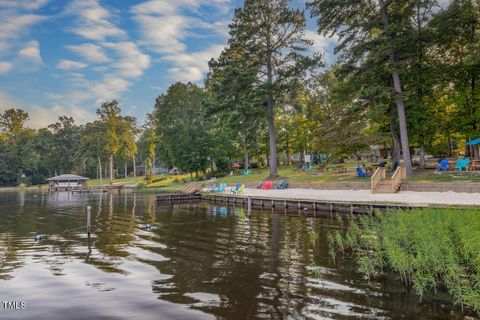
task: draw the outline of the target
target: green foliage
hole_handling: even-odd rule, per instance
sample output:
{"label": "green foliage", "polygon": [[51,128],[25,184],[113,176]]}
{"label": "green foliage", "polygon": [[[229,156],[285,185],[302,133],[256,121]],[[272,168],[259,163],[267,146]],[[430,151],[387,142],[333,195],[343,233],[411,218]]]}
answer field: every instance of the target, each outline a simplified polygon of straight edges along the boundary
{"label": "green foliage", "polygon": [[[277,151],[275,127],[275,116],[276,108],[283,105],[288,94],[294,95],[308,72],[313,70],[320,65],[320,58],[318,54],[311,55],[308,50],[313,43],[305,37],[306,21],[302,10],[289,8],[287,0],[245,0],[243,8],[236,9],[230,28],[229,46],[222,54],[218,62],[211,62],[210,67],[213,74],[210,78],[220,84],[222,90],[225,86],[225,81],[234,81],[226,87],[238,90],[236,92],[229,90],[231,97],[239,96],[240,105],[231,109],[240,113],[242,120],[249,116],[245,109],[251,109],[250,115],[255,116],[261,106],[265,106],[263,114],[268,126],[270,165],[270,176],[277,176]],[[245,136],[245,141],[250,140]]]}
{"label": "green foliage", "polygon": [[407,287],[412,287],[421,296],[432,290],[436,291],[443,286],[447,288],[455,303],[470,305],[480,312],[480,232],[480,217],[477,210],[433,209],[415,209],[410,211],[392,210],[384,214],[378,212],[368,216],[363,216],[358,219],[352,217],[346,224],[346,230],[344,234],[337,232],[329,234],[330,251],[334,257],[339,252],[351,251],[362,273],[369,277],[380,276],[385,268],[393,270]]}
{"label": "green foliage", "polygon": [[196,172],[201,171],[205,174],[212,162],[222,158],[226,139],[223,135],[222,128],[215,125],[215,119],[207,115],[206,106],[207,95],[204,90],[191,83],[186,84],[176,83],[169,88],[166,94],[157,98],[153,115],[153,119],[159,144],[162,151],[159,156],[170,166],[176,166],[184,172]]}

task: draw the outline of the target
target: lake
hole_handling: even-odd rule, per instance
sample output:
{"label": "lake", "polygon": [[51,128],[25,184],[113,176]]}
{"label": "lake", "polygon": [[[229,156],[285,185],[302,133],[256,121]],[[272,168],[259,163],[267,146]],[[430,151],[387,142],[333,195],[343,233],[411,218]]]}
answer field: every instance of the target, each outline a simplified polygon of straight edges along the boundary
{"label": "lake", "polygon": [[[328,256],[327,233],[340,227],[329,213],[316,218],[267,210],[253,210],[250,219],[243,208],[226,207],[204,202],[167,205],[155,203],[155,195],[126,192],[83,194],[32,192],[0,192],[0,319],[267,319],[463,319],[460,308],[452,306],[448,295],[441,293],[420,299],[400,285],[392,275],[380,280],[366,280],[348,256],[334,262]],[[90,238],[86,234],[86,206],[92,206],[92,234]]]}

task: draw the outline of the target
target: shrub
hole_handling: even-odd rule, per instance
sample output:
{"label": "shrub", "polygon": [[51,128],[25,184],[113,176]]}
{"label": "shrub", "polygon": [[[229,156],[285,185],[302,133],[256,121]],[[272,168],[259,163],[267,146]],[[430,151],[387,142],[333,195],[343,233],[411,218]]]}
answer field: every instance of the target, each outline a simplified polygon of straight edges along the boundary
{"label": "shrub", "polygon": [[330,253],[333,258],[339,253],[349,250],[359,266],[360,271],[369,277],[381,275],[385,267],[391,268],[408,288],[412,287],[421,298],[428,290],[436,290],[443,285],[452,296],[454,303],[472,306],[478,313],[480,309],[480,216],[478,210],[432,209],[415,209],[410,211],[392,210],[384,214],[378,213],[356,219],[352,217],[346,222],[346,230],[342,235],[339,231],[329,234]]}

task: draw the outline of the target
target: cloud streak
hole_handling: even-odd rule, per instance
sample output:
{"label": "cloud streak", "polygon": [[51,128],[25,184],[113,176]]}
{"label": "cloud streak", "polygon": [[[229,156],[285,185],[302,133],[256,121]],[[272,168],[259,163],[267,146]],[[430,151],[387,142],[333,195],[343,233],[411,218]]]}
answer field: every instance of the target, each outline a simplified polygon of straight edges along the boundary
{"label": "cloud streak", "polygon": [[142,36],[140,44],[161,55],[160,60],[169,62],[171,66],[168,71],[169,78],[175,81],[191,81],[196,82],[201,80],[208,69],[208,61],[219,54],[224,45],[223,43],[211,45],[204,49],[189,53],[186,41],[187,37],[196,37],[198,30],[207,30],[224,36],[226,27],[219,23],[209,23],[183,11],[196,11],[206,5],[220,7],[228,4],[230,0],[179,0],[175,1],[165,0],[150,0],[132,7],[131,11],[138,25]]}

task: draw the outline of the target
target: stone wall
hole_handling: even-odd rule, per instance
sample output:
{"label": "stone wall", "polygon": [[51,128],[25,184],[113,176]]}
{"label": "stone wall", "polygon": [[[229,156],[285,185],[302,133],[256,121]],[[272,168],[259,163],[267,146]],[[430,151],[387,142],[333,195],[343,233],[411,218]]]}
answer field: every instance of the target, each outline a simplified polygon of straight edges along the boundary
{"label": "stone wall", "polygon": [[[431,192],[448,192],[450,191],[455,192],[476,193],[480,193],[480,183],[466,182],[424,182],[407,182],[407,183],[402,186],[402,191]],[[290,183],[289,188],[299,188],[323,190],[371,190],[370,182],[328,182],[326,183]],[[255,187],[255,184],[250,184],[246,187]]]}
{"label": "stone wall", "polygon": [[476,193],[480,193],[480,183],[466,182],[434,182],[436,183],[428,182],[423,183],[417,182],[407,182],[402,187],[402,191],[432,192],[446,192],[450,191],[455,192]]}

